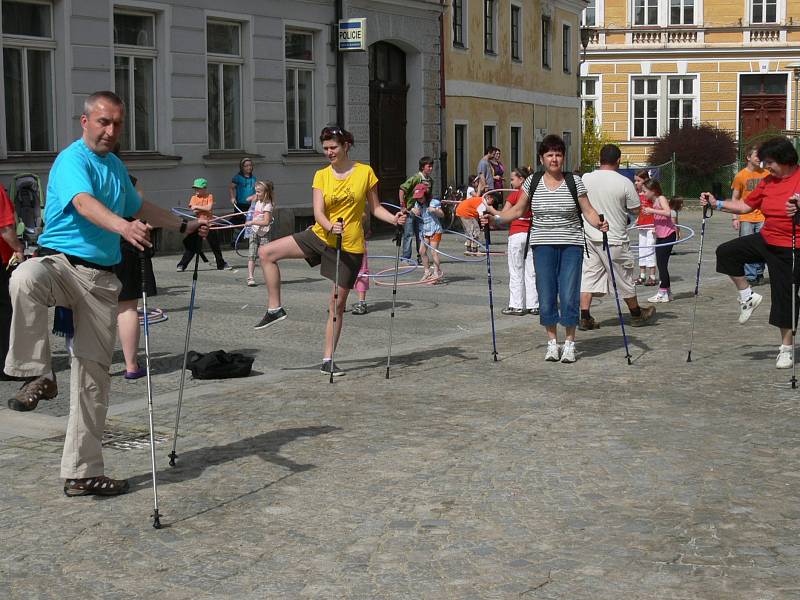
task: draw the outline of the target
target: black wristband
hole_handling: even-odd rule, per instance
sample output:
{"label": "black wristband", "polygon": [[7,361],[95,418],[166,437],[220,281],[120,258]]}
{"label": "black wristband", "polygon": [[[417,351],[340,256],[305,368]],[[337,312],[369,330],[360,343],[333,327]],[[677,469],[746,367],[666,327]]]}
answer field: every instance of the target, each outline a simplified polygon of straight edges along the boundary
{"label": "black wristband", "polygon": [[179,229],[179,233],[183,234],[186,230],[188,225],[188,221],[185,218],[181,220],[181,223]]}

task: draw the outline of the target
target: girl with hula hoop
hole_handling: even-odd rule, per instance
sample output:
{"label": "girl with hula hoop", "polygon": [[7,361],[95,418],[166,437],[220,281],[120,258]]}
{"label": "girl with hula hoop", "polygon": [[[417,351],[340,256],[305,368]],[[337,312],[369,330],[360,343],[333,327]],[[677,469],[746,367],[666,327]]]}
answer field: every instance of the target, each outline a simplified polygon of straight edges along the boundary
{"label": "girl with hula hoop", "polygon": [[[319,138],[330,165],[316,172],[312,186],[312,196],[315,225],[310,229],[271,242],[259,249],[259,257],[268,291],[267,311],[254,329],[263,329],[288,317],[281,303],[281,281],[278,261],[291,258],[303,258],[312,266],[321,265],[320,275],[340,284],[331,292],[325,335],[321,372],[327,375],[338,376],[345,373],[333,363],[332,357],[340,335],[347,296],[355,284],[365,247],[364,234],[361,222],[367,207],[376,218],[395,226],[405,224],[406,215],[403,211],[393,214],[381,206],[377,191],[378,180],[370,166],[353,161],[348,154],[355,141],[350,132],[336,126],[323,128]],[[336,250],[340,243],[341,252]]]}
{"label": "girl with hula hoop", "polygon": [[673,243],[677,241],[678,231],[673,215],[680,209],[682,202],[674,200],[670,201],[664,195],[660,184],[657,179],[650,178],[642,183],[643,192],[646,198],[652,202],[652,207],[642,207],[642,213],[654,215],[654,230],[656,238],[655,249],[658,272],[660,280],[658,292],[653,296],[647,299],[650,303],[664,303],[672,301],[672,297],[670,289],[671,283],[669,271],[669,260],[673,250]]}

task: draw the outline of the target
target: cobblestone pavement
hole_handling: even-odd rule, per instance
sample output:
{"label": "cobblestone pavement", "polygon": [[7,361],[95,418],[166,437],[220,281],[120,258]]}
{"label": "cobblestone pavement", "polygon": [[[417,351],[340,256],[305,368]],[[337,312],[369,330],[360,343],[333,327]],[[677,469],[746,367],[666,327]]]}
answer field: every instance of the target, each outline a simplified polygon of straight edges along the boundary
{"label": "cobblestone pavement", "polygon": [[[171,317],[152,328],[159,484],[163,529],[153,530],[148,445],[105,448],[108,475],[131,478],[133,493],[113,499],[64,498],[58,477],[68,382],[64,353],[55,358],[62,395],[29,414],[0,409],[0,521],[4,546],[0,558],[0,598],[75,598],[640,599],[722,599],[763,600],[800,598],[800,503],[798,391],[788,388],[790,372],[774,369],[778,333],[767,325],[768,298],[746,326],[736,325],[736,294],[728,281],[714,272],[713,248],[732,235],[726,218],[709,223],[692,363],[686,362],[693,303],[697,239],[680,246],[672,262],[675,302],[659,306],[656,325],[628,329],[634,364],[626,364],[613,298],[594,305],[601,329],[579,334],[577,364],[544,363],[545,337],[535,317],[504,317],[498,313],[508,299],[505,257],[494,259],[499,363],[492,362],[485,264],[445,264],[447,284],[399,289],[391,378],[384,378],[391,288],[370,289],[370,314],[348,316],[337,359],[349,373],[332,385],[318,373],[327,284],[301,261],[284,265],[286,321],[259,333],[250,329],[263,313],[265,287],[245,288],[245,260],[234,258],[238,272],[201,271],[191,348],[243,350],[256,356],[254,377],[218,382],[187,381],[176,468],[168,465],[191,275],[174,273],[174,256],[156,260],[161,294],[152,301]],[[112,366],[113,396],[108,426],[120,437],[147,437],[145,382],[124,383],[119,360]],[[370,252],[394,255],[391,241],[373,240]],[[682,221],[698,230],[699,213],[687,212]],[[393,259],[371,259],[373,271],[391,266]],[[458,253],[458,241],[446,238],[444,246]],[[2,383],[4,399],[16,386]]]}

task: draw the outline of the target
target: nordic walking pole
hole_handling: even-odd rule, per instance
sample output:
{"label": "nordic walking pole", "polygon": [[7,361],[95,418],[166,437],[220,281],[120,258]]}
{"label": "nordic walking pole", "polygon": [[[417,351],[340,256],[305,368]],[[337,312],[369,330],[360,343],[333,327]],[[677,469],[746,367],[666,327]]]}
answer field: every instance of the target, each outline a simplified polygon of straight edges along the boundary
{"label": "nordic walking pole", "polygon": [[147,305],[146,276],[146,269],[145,252],[141,250],[139,254],[140,260],[142,297],[144,319],[144,337],[147,389],[151,459],[152,479],[154,499],[153,528],[161,529],[159,508],[158,503],[157,476],[155,454],[154,424],[153,415],[153,402],[149,340],[149,318]]}
{"label": "nordic walking pole", "polygon": [[703,214],[701,226],[700,241],[696,277],[696,283],[694,291],[694,302],[690,340],[690,344],[687,357],[687,362],[692,362],[691,356],[693,345],[693,339],[695,326],[697,302],[699,294],[699,289],[703,249],[705,231],[707,219],[711,216],[713,210],[710,204],[706,204],[703,208]]}
{"label": "nordic walking pole", "polygon": [[[334,291],[334,308],[332,324],[333,329],[329,383],[333,384],[334,361],[334,357],[337,341],[336,329],[338,312],[339,274],[341,252],[343,232],[341,232],[337,237],[336,257]],[[337,221],[339,223],[343,223],[343,218],[340,217]]]}
{"label": "nordic walking pole", "polygon": [[398,276],[400,257],[402,234],[402,230],[397,225],[395,233],[394,241],[396,245],[396,253],[395,270],[393,280],[392,301],[390,318],[389,341],[387,356],[387,362],[385,378],[390,379],[391,352],[392,348],[393,324],[395,313],[395,307],[397,291]]}
{"label": "nordic walking pole", "polygon": [[792,299],[791,303],[792,319],[792,373],[790,381],[792,389],[796,389],[797,385],[796,372],[796,365],[795,356],[797,323],[796,312],[796,302],[797,286],[795,276],[795,266],[796,259],[795,255],[796,249],[796,235],[797,213],[792,217],[792,267],[791,271],[792,275]]}
{"label": "nordic walking pole", "polygon": [[[627,338],[624,325],[624,322],[618,290],[613,266],[613,262],[610,247],[608,241],[608,236],[607,232],[603,232],[603,247],[607,254],[609,265],[609,270],[614,290],[620,325],[622,333],[624,346],[626,354],[625,356],[628,365],[632,365]],[[600,223],[603,223],[604,219],[604,214],[599,214]]]}
{"label": "nordic walking pole", "polygon": [[494,317],[492,276],[491,263],[491,258],[490,247],[491,243],[490,234],[490,227],[488,221],[484,228],[487,263],[487,273],[490,311],[492,335],[493,353],[493,359],[496,363],[498,360],[498,356],[496,344],[495,321]]}
{"label": "nordic walking pole", "polygon": [[[181,373],[179,392],[173,440],[172,450],[169,456],[169,466],[175,466],[177,457],[176,448],[184,387],[188,353],[196,289],[200,256],[198,251],[195,256],[191,291],[186,333]],[[198,235],[197,239],[198,247],[201,243],[201,239]]]}

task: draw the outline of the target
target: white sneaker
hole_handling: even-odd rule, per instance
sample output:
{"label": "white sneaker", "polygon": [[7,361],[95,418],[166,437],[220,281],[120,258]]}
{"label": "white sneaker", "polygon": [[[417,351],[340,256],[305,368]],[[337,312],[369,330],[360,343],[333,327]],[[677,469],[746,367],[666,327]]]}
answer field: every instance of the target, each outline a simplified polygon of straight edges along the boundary
{"label": "white sneaker", "polygon": [[572,363],[576,362],[575,351],[575,346],[574,342],[565,341],[562,349],[561,360],[562,363]]}
{"label": "white sneaker", "polygon": [[556,340],[549,340],[545,357],[545,361],[555,362],[559,362],[559,349],[558,344]]}
{"label": "white sneaker", "polygon": [[787,369],[792,368],[793,364],[792,359],[792,346],[781,345],[777,356],[776,363],[776,368],[781,369]]}
{"label": "white sneaker", "polygon": [[740,313],[738,319],[739,324],[743,324],[748,321],[754,310],[763,302],[763,296],[754,292],[752,292],[749,299],[745,301],[740,301]]}
{"label": "white sneaker", "polygon": [[652,303],[666,303],[672,301],[671,292],[664,292],[660,291],[646,301]]}

